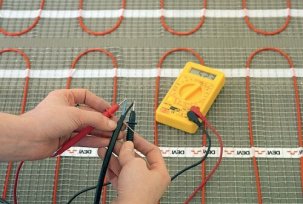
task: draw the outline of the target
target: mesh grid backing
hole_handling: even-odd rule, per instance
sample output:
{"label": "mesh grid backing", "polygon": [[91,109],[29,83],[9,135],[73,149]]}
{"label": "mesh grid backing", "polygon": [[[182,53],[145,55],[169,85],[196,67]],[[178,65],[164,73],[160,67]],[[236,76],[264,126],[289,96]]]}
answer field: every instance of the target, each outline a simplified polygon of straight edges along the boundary
{"label": "mesh grid backing", "polygon": [[[192,37],[245,37],[249,38],[257,36],[254,32],[251,32],[245,23],[243,18],[217,18],[207,17],[204,24]],[[22,37],[80,37],[89,38],[90,36],[82,30],[78,23],[77,18],[41,18],[36,28]],[[152,37],[171,36],[161,25],[159,18],[144,18],[125,18],[118,29],[118,32],[113,32],[110,37]],[[274,17],[264,18],[261,17],[257,18],[249,18],[255,27],[266,30],[271,31],[278,29],[285,23],[285,17]],[[84,1],[84,5],[83,10],[108,10],[113,13],[121,8],[121,1]],[[247,0],[247,6],[248,10],[277,9],[287,9],[286,0],[268,1],[251,1]],[[176,30],[184,31],[193,29],[199,23],[199,18],[166,18],[167,24]],[[84,22],[89,29],[96,31],[100,31],[108,29],[114,25],[118,18],[85,18]],[[186,10],[191,10],[202,9],[202,1],[197,1],[193,0],[189,1],[175,1],[167,0],[165,3],[165,9]],[[39,1],[4,1],[3,5],[3,9],[8,10],[35,10],[39,9]],[[0,20],[4,29],[11,31],[18,31],[29,26],[34,20],[25,18],[21,19],[13,18],[9,19],[5,18]],[[44,10],[60,11],[61,10],[78,10],[78,0],[62,1],[57,0],[55,1],[46,1]],[[303,33],[303,17],[293,17],[286,31],[280,34],[280,36],[287,37],[302,37]],[[234,1],[214,0],[216,1],[208,1],[207,9],[236,10],[241,10],[242,6],[241,1],[232,0]],[[126,9],[133,10],[160,10],[160,5],[158,1],[127,1]],[[292,9],[303,9],[303,2],[298,0],[292,0]]]}
{"label": "mesh grid backing", "polygon": [[[256,147],[297,147],[295,106],[292,82],[291,78],[251,78],[251,90],[253,122]],[[247,128],[247,115],[245,93],[245,78],[227,78],[226,85],[208,114],[208,118],[222,134],[225,147],[249,147],[249,140]],[[225,158],[215,177],[210,181],[207,187],[207,202],[212,203],[234,202],[243,203],[251,203],[256,202],[255,178],[253,173],[251,159],[237,159]],[[264,201],[272,203],[291,201],[296,204],[302,202],[299,174],[299,159],[259,159],[259,165]],[[118,80],[118,102],[126,97],[135,100],[139,123],[137,130],[149,140],[153,142],[153,106],[154,100],[155,78],[120,78]],[[51,196],[55,162],[54,158],[44,161],[26,162],[21,174],[21,180],[19,188],[19,200],[26,202],[39,203],[44,202],[49,204]],[[60,175],[58,195],[58,203],[65,203],[72,194],[85,187],[93,185],[98,173],[101,161],[96,158],[63,158],[60,170]],[[107,48],[118,57],[119,69],[156,69],[157,60],[168,48]],[[46,49],[24,48],[23,50],[29,55],[32,63],[32,69],[68,69],[73,58],[85,48],[65,49]],[[236,49],[224,48],[220,49],[204,48],[195,48],[204,57],[206,64],[215,67],[244,69],[245,61],[252,49]],[[201,171],[198,166],[189,173],[183,175],[174,182],[163,198],[163,203],[179,203],[200,183]],[[22,96],[23,79],[13,79],[7,80],[1,79],[1,111],[17,114]],[[159,146],[201,147],[201,138],[199,134],[189,135],[159,124]],[[52,90],[59,88],[64,88],[66,79],[39,79],[35,78],[30,80],[27,110],[31,109]],[[87,88],[110,101],[112,96],[112,88],[113,82],[111,78],[74,78],[72,82],[72,88],[80,87]],[[287,64],[283,58],[273,53],[265,53],[255,57],[250,69],[263,68],[289,69]],[[80,60],[75,69],[92,69],[105,68],[112,69],[111,62],[103,54],[91,53]],[[162,69],[170,68],[179,69],[188,61],[197,61],[187,53],[175,53],[167,58]],[[25,69],[21,58],[11,53],[6,53],[1,58],[0,69]],[[195,158],[166,158],[167,163],[171,174],[196,160]],[[296,66],[303,64],[302,56],[303,49],[285,49],[294,61]],[[174,78],[161,77],[160,99],[162,99],[173,82]],[[74,203],[81,203],[93,199],[93,193],[89,192]],[[208,172],[214,163],[215,158],[210,158],[207,167]],[[109,201],[115,197],[115,192],[110,189]],[[2,175],[5,174],[5,164],[1,164]],[[201,195],[195,198],[194,204],[200,202]],[[302,79],[299,77],[299,86],[302,91]],[[29,192],[37,191],[33,198]],[[0,179],[0,184],[3,185],[3,175]],[[12,183],[9,193],[11,197]],[[42,189],[39,185],[46,185]]]}
{"label": "mesh grid backing", "polygon": [[[294,62],[296,69],[303,69],[303,49],[294,48],[296,44],[302,43],[303,17],[293,17],[286,30],[278,35],[271,37],[265,37],[250,31],[242,18],[207,18],[203,26],[195,34],[182,38],[173,36],[162,28],[159,18],[125,18],[119,28],[112,34],[98,38],[107,38],[113,41],[120,38],[157,41],[159,39],[173,40],[175,47],[186,46],[188,41],[197,40],[197,46],[193,47],[204,59],[207,66],[223,69],[245,70],[246,58],[257,48],[252,44],[259,39],[264,40],[264,46],[273,45],[271,39],[278,39],[284,43],[282,49],[290,55]],[[251,101],[253,133],[256,147],[298,147],[297,125],[293,83],[292,78],[251,78]],[[43,40],[43,48],[36,48],[35,43],[30,47],[20,47],[30,58],[33,70],[68,70],[73,59],[88,47],[74,48],[80,40],[98,40],[82,31],[76,18],[41,18],[38,24],[33,30],[19,38],[1,36],[0,41],[22,42],[30,38]],[[248,122],[244,77],[228,78],[224,87],[208,114],[208,118],[222,135],[225,147],[249,147]],[[252,160],[249,158],[224,158],[219,169],[206,187],[206,203],[258,203]],[[300,166],[299,159],[281,159],[259,158],[258,161],[263,199],[263,203],[303,203],[300,175]],[[130,76],[126,78],[118,77],[118,101],[128,98],[135,101],[139,124],[136,128],[149,142],[153,140],[155,78],[135,78]],[[27,162],[21,172],[18,193],[20,203],[51,203],[55,162],[55,158],[41,161]],[[97,158],[64,157],[61,162],[57,201],[64,204],[77,191],[95,184],[102,161]],[[104,47],[114,54],[118,61],[119,69],[156,69],[157,62],[164,52],[172,48],[164,43],[160,48],[147,42],[135,48],[125,40],[119,47]],[[0,78],[0,111],[19,115],[24,83],[24,79],[11,77],[7,79]],[[201,181],[201,167],[199,166],[174,181],[163,197],[160,203],[181,203]],[[30,83],[26,111],[32,109],[52,90],[65,87],[66,78],[31,78]],[[190,135],[159,124],[159,145],[167,147],[201,147],[201,133]],[[113,81],[111,78],[73,78],[71,88],[87,88],[111,102]],[[254,58],[250,69],[265,69],[290,70],[286,60],[276,53],[262,53]],[[112,69],[111,61],[101,53],[90,53],[79,61],[76,68],[80,70],[103,69]],[[24,70],[25,66],[21,57],[13,53],[5,53],[0,58],[0,70]],[[84,0],[84,10],[109,10],[113,12],[121,8],[121,0],[108,1]],[[166,59],[162,69],[181,69],[187,61],[198,61],[188,53],[175,53]],[[4,0],[2,10],[37,10],[40,4],[39,0],[15,1]],[[250,18],[251,22],[259,28],[271,31],[281,27],[285,21],[284,16],[275,18]],[[242,10],[241,0],[208,0],[207,9],[222,10]],[[248,10],[253,9],[286,9],[286,0],[264,1],[247,0]],[[168,25],[177,30],[190,30],[198,24],[200,18],[165,18]],[[45,2],[44,10],[78,10],[78,0],[54,0]],[[0,26],[11,31],[19,31],[32,23],[34,19],[12,19],[0,18]],[[104,30],[110,27],[116,22],[117,18],[84,18],[85,24],[93,30]],[[165,0],[165,9],[202,9],[202,1],[193,0],[187,1],[179,1]],[[132,0],[127,2],[126,10],[160,10],[159,1],[148,1]],[[183,167],[197,161],[197,158],[176,158],[165,158],[171,176]],[[171,77],[161,77],[159,100],[163,98],[175,79]],[[89,203],[93,200],[94,192],[89,192],[79,197],[74,203]],[[74,39],[73,44],[63,44],[61,48],[51,48],[58,38]],[[3,189],[7,162],[0,162],[0,189]],[[14,163],[7,200],[12,202],[13,177],[18,163]],[[218,38],[214,45],[203,46],[198,42],[210,38]],[[221,42],[243,40],[244,44],[237,48]],[[292,0],[292,9],[303,9],[303,1]],[[209,158],[206,162],[206,171],[209,172],[217,158]],[[303,99],[303,79],[298,77],[298,83],[301,102]],[[115,191],[109,186],[107,203],[116,197]],[[191,203],[201,203],[201,193],[199,193]],[[95,47],[103,47],[103,44],[96,43]],[[214,147],[219,145],[213,140]],[[253,46],[246,46],[246,42]]]}

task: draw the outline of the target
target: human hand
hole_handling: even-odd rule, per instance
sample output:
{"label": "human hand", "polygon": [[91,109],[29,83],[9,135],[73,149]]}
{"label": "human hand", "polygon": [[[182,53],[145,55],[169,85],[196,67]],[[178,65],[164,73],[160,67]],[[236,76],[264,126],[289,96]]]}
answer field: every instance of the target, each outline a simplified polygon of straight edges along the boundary
{"label": "human hand", "polygon": [[[24,143],[22,150],[19,155],[16,151],[18,160],[32,160],[45,158],[51,156],[53,152],[57,150],[63,143],[73,135],[73,132],[81,129],[87,126],[91,126],[96,129],[92,131],[91,136],[83,138],[76,146],[99,147],[103,147],[107,146],[112,132],[116,127],[116,123],[115,118],[109,119],[101,114],[105,109],[110,107],[110,104],[101,98],[98,97],[89,91],[84,89],[66,89],[64,90],[57,90],[52,92],[39,104],[32,110],[20,116],[23,126],[24,137],[22,139]],[[81,104],[80,107],[75,107],[76,104]]]}
{"label": "human hand", "polygon": [[[115,148],[115,152],[120,156],[117,158],[112,155],[107,173],[108,179],[117,190],[118,196],[114,203],[117,204],[137,204],[141,203],[148,204],[154,204],[158,202],[170,183],[170,177],[163,158],[158,147],[150,143],[141,137],[137,135],[134,138],[134,143],[129,141],[122,144],[118,142]],[[146,157],[146,161],[142,158],[135,154],[134,147]],[[103,148],[97,151],[102,158],[105,154],[106,150]]]}

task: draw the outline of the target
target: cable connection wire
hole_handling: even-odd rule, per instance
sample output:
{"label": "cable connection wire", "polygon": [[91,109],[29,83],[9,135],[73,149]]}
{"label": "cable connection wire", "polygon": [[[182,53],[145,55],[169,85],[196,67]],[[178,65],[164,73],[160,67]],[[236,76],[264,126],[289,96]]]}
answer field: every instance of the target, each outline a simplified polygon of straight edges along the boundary
{"label": "cable connection wire", "polygon": [[122,114],[117,123],[117,127],[114,131],[112,135],[111,139],[109,143],[108,148],[105,154],[101,169],[99,176],[95,194],[94,203],[95,204],[99,204],[101,196],[102,191],[102,187],[104,182],[107,170],[114,147],[119,134],[124,124],[124,121],[127,114],[129,112],[133,105],[133,103],[132,103],[125,112],[126,113]]}
{"label": "cable connection wire", "polygon": [[196,32],[201,28],[205,21],[206,17],[206,16],[207,0],[203,0],[203,12],[200,20],[197,26],[193,29],[189,31],[185,31],[181,32],[182,31],[176,31],[167,25],[166,21],[165,20],[165,13],[164,15],[165,10],[164,6],[165,2],[165,0],[160,0],[161,17],[160,18],[161,24],[165,30],[169,32],[174,35],[182,35],[180,36],[190,35]]}
{"label": "cable connection wire", "polygon": [[126,0],[122,0],[121,10],[121,14],[118,20],[114,25],[114,26],[104,31],[98,31],[100,32],[90,30],[85,24],[84,24],[82,15],[83,7],[84,0],[79,0],[79,15],[78,20],[79,24],[83,31],[88,33],[92,35],[98,36],[110,34],[111,33],[117,29],[118,29],[124,18],[124,11],[126,7]]}
{"label": "cable connection wire", "polygon": [[285,23],[280,28],[275,31],[265,31],[257,28],[250,22],[248,14],[247,4],[247,0],[242,0],[242,7],[245,13],[245,14],[244,18],[245,22],[249,28],[250,29],[255,32],[259,34],[266,35],[275,35],[280,33],[286,29],[290,22],[291,18],[291,12],[290,14],[291,6],[291,0],[286,0],[287,8],[287,17]]}
{"label": "cable connection wire", "polygon": [[[18,32],[14,32],[6,31],[4,28],[0,27],[0,33],[1,33],[7,36],[20,36],[27,33],[32,30],[32,29],[36,27],[36,26],[39,22],[41,17],[41,14],[45,4],[45,0],[41,0],[40,5],[38,16],[37,16],[32,24],[27,28],[23,30]],[[3,0],[4,1],[0,1],[0,8],[2,7],[2,3],[5,1]]]}
{"label": "cable connection wire", "polygon": [[[78,192],[72,197],[70,199],[67,203],[67,204],[71,204],[74,199],[75,199],[82,194],[91,190],[97,189],[95,188],[98,186],[90,186],[92,187],[88,187]],[[103,186],[107,186],[111,184],[112,183],[108,182],[103,185]]]}
{"label": "cable connection wire", "polygon": [[24,161],[21,161],[18,166],[15,176],[14,186],[13,190],[13,194],[14,204],[17,204],[18,203],[17,194],[17,190],[19,178],[20,172],[24,163]]}
{"label": "cable connection wire", "polygon": [[211,147],[211,139],[208,133],[205,128],[206,127],[201,128],[203,129],[203,134],[205,134],[207,139],[208,146],[204,156],[203,156],[201,160],[183,169],[178,172],[173,176],[171,177],[171,181],[175,180],[176,178],[185,172],[201,164],[205,161],[209,154]]}
{"label": "cable connection wire", "polygon": [[205,179],[190,195],[184,202],[184,204],[188,204],[194,197],[197,193],[199,191],[203,188],[208,181],[218,168],[222,160],[223,152],[223,142],[221,136],[218,132],[210,123],[201,113],[199,109],[199,108],[194,106],[194,107],[191,108],[191,111],[195,113],[197,117],[201,119],[210,130],[215,134],[217,138],[219,143],[220,149],[219,159],[217,161],[215,165]]}

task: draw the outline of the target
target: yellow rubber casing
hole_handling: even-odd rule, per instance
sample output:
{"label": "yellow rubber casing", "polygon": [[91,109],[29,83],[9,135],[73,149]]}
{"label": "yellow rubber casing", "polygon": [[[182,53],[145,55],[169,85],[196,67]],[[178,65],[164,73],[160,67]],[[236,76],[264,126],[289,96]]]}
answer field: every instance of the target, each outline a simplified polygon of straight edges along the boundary
{"label": "yellow rubber casing", "polygon": [[202,114],[206,115],[217,96],[224,85],[225,79],[224,73],[218,70],[195,63],[191,62],[188,62],[183,69],[160,104],[156,111],[156,121],[163,124],[182,130],[189,133],[195,133],[197,130],[197,125],[189,120],[187,116],[187,112],[189,111],[192,106],[198,106]]}

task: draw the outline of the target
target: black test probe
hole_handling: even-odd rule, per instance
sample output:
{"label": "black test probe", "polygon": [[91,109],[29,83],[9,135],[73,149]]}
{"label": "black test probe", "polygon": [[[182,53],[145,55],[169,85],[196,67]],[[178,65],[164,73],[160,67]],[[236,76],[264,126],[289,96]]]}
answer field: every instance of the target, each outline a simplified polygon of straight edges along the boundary
{"label": "black test probe", "polygon": [[113,133],[106,152],[104,158],[99,176],[94,199],[94,204],[99,204],[101,198],[102,188],[107,170],[110,160],[110,159],[116,143],[116,141],[121,130],[123,126],[127,113],[129,112],[133,105],[133,102],[127,109],[124,113],[123,112],[117,123],[117,126]]}
{"label": "black test probe", "polygon": [[132,111],[130,112],[129,121],[127,123],[128,125],[126,137],[126,141],[132,141],[134,140],[134,136],[135,126],[137,124],[136,121],[136,115],[134,107],[135,107],[133,104]]}

